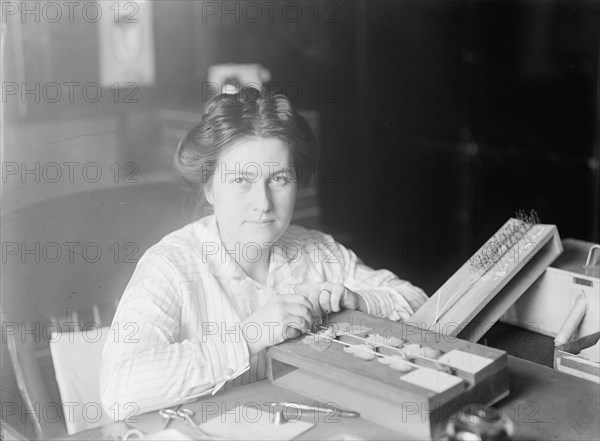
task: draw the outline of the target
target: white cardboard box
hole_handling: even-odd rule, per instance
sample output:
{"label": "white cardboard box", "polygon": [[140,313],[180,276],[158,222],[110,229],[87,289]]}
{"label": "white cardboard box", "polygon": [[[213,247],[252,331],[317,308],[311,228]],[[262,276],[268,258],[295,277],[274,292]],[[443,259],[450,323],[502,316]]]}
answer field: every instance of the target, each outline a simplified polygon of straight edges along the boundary
{"label": "white cardboard box", "polygon": [[581,338],[600,331],[600,265],[585,266],[588,252],[593,243],[567,238],[562,241],[564,251],[556,260],[534,283],[506,313],[501,319],[501,321],[549,336],[555,337],[560,329],[580,293],[584,293],[588,306],[584,318],[571,339]]}

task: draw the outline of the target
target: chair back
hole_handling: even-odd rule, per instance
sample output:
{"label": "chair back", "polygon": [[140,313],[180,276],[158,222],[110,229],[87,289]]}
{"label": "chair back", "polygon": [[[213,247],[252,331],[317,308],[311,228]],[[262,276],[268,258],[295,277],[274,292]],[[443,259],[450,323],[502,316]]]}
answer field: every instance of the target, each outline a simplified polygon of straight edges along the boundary
{"label": "chair back", "polygon": [[99,387],[102,352],[105,343],[110,337],[110,326],[100,327],[95,324],[91,324],[81,331],[65,332],[53,332],[50,347],[55,374],[59,389],[63,407],[63,413],[67,430],[70,435],[85,430],[113,422],[113,418],[102,407]]}

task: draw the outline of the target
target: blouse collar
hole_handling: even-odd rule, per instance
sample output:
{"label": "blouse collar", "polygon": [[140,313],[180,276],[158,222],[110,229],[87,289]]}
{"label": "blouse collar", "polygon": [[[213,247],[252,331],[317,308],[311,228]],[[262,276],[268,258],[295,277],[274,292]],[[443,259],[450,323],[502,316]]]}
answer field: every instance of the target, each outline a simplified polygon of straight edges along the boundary
{"label": "blouse collar", "polygon": [[[215,276],[221,278],[225,277],[230,278],[249,277],[240,266],[232,255],[226,252],[225,248],[220,236],[214,214],[202,218],[193,223],[193,230],[198,239],[198,246],[203,260],[206,264],[209,272]],[[273,278],[273,274],[277,271],[283,271],[290,275],[290,264],[298,261],[298,255],[301,251],[299,244],[289,241],[287,230],[276,243],[271,248],[270,262],[268,280],[268,285]]]}

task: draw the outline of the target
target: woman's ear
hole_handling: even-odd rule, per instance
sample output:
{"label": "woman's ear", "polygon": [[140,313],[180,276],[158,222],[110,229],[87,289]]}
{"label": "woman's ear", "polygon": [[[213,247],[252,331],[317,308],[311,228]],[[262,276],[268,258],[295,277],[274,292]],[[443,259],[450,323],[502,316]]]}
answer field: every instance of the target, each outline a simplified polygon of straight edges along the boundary
{"label": "woman's ear", "polygon": [[213,200],[212,187],[209,182],[203,189],[205,197],[205,198],[210,205],[213,205]]}

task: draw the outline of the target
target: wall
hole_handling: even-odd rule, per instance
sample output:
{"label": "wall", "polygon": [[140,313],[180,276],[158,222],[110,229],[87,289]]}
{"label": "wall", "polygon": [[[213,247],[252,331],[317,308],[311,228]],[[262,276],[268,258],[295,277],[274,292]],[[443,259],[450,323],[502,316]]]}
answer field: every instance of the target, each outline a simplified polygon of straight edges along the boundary
{"label": "wall", "polygon": [[[432,2],[367,2],[359,20],[364,42],[359,53],[362,76],[357,84],[358,110],[364,123],[356,148],[361,184],[354,187],[361,222],[354,232],[358,253],[378,265],[388,265],[433,293],[460,265],[518,209],[536,209],[544,223],[556,224],[562,237],[599,240],[598,193],[594,189],[600,171],[597,103],[600,18],[598,8],[589,2]],[[361,93],[364,84],[370,87]]]}

